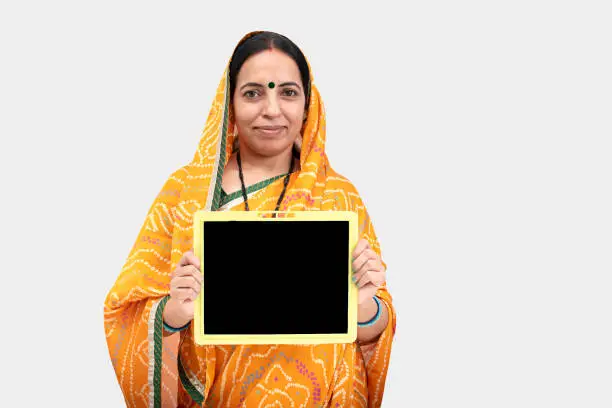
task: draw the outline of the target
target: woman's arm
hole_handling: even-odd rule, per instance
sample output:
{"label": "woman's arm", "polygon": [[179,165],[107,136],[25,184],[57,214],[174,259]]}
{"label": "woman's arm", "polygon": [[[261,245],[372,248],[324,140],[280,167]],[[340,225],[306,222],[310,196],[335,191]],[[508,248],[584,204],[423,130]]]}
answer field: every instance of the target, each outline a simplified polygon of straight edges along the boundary
{"label": "woman's arm", "polygon": [[[370,343],[378,339],[378,338],[382,332],[387,326],[389,318],[389,313],[385,302],[380,300],[380,317],[375,323],[370,326],[364,327],[358,327],[357,334],[357,342],[361,344]],[[371,320],[376,314],[378,306],[374,299],[371,298],[358,307],[358,322],[365,322]]]}

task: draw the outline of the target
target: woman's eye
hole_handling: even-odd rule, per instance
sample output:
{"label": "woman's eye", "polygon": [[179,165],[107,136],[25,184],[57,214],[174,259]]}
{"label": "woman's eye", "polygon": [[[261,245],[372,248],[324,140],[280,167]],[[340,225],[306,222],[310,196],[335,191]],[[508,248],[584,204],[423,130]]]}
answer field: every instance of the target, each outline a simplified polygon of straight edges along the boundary
{"label": "woman's eye", "polygon": [[249,90],[244,93],[244,96],[248,98],[254,98],[258,96],[258,92],[255,90]]}
{"label": "woman's eye", "polygon": [[283,91],[283,95],[293,97],[293,96],[297,96],[297,92],[295,90],[291,89],[287,89]]}

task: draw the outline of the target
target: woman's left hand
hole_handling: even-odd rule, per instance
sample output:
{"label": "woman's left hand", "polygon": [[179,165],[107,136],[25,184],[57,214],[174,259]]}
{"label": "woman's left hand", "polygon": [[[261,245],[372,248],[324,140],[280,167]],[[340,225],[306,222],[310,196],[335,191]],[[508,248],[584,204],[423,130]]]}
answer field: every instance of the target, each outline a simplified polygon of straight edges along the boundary
{"label": "woman's left hand", "polygon": [[358,297],[360,305],[374,297],[378,288],[384,285],[386,281],[386,271],[379,256],[370,246],[367,240],[361,239],[357,244],[353,253],[353,280],[356,284],[358,288]]}

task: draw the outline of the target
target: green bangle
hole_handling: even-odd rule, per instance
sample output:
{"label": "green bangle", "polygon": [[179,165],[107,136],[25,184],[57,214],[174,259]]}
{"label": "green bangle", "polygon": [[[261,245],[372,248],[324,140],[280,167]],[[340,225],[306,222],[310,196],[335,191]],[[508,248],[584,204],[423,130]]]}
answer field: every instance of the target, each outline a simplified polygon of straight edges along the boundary
{"label": "green bangle", "polygon": [[185,329],[189,326],[191,322],[189,322],[185,325],[184,326],[179,328],[175,328],[165,323],[167,322],[163,322],[163,326],[165,330],[171,333],[174,333],[179,332]]}
{"label": "green bangle", "polygon": [[367,321],[362,323],[358,321],[358,327],[369,327],[376,323],[380,318],[381,314],[381,306],[380,302],[376,296],[373,297],[373,298],[377,305],[377,311],[375,315],[371,319]]}

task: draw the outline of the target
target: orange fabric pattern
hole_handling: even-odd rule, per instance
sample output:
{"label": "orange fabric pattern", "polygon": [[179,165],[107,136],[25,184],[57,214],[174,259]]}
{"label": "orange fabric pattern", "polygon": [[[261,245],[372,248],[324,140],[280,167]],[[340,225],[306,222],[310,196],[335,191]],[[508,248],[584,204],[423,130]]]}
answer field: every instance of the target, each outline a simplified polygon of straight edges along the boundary
{"label": "orange fabric pattern", "polygon": [[[194,343],[193,326],[177,335],[163,338],[160,318],[169,290],[170,274],[176,267],[183,253],[192,248],[193,214],[202,209],[213,211],[241,211],[245,208],[241,197],[219,208],[222,173],[235,145],[229,100],[228,72],[227,68],[217,90],[194,160],[170,176],[150,208],[143,226],[115,284],[107,295],[104,306],[104,322],[110,356],[128,407],[153,407],[162,406],[256,407],[377,407],[381,405],[396,322],[392,299],[385,286],[376,293],[389,310],[389,323],[377,341],[371,344],[200,346]],[[324,211],[348,210],[359,213],[360,237],[366,239],[380,256],[380,246],[363,201],[350,181],[332,169],[325,153],[325,112],[318,90],[312,84],[307,119],[303,127],[300,154],[300,169],[291,176],[281,211],[319,210]],[[248,196],[251,210],[273,210],[282,188],[281,179]],[[227,243],[239,249],[240,242]]]}

